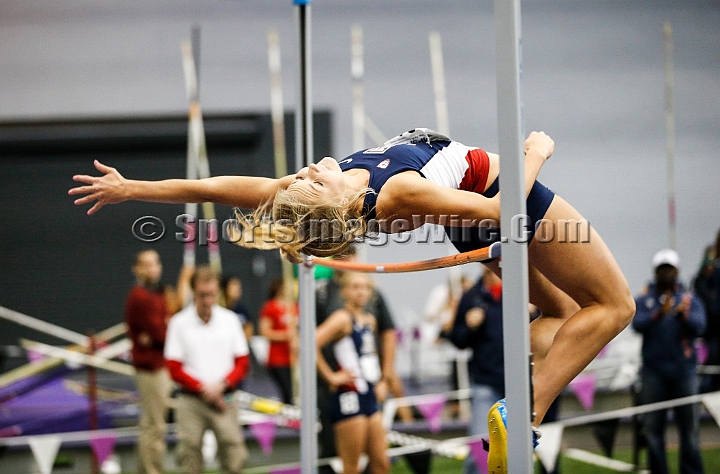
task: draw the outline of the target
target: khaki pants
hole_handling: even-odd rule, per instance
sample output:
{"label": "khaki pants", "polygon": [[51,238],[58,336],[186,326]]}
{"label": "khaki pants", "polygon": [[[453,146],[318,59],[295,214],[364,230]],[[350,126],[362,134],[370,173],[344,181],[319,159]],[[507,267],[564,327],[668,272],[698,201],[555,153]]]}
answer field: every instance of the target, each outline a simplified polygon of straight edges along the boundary
{"label": "khaki pants", "polygon": [[166,415],[171,389],[171,382],[167,370],[163,368],[156,371],[137,370],[135,379],[140,396],[140,407],[141,411],[138,441],[138,474],[164,474],[164,464],[166,448],[165,438],[166,432]]}
{"label": "khaki pants", "polygon": [[178,466],[183,474],[202,474],[204,467],[202,449],[203,436],[206,429],[211,429],[214,433],[217,440],[218,448],[217,452],[222,474],[239,474],[248,456],[242,432],[239,425],[237,409],[231,402],[225,411],[221,412],[206,403],[196,396],[180,393],[178,397],[175,412],[176,417],[178,442],[176,454]]}

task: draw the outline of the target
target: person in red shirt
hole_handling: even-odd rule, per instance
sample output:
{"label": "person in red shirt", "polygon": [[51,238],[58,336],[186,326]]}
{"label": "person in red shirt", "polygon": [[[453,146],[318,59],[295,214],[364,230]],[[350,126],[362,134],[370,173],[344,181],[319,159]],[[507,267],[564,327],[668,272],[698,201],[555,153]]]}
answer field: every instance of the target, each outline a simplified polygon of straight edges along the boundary
{"label": "person in red shirt", "polygon": [[160,474],[164,472],[166,421],[166,414],[171,388],[171,383],[165,364],[163,353],[168,320],[172,310],[166,296],[166,291],[160,283],[162,267],[158,253],[153,250],[143,250],[137,254],[132,270],[137,282],[127,297],[125,308],[125,318],[128,334],[132,342],[132,363],[136,370],[136,383],[140,396],[140,414],[138,444],[138,474]]}
{"label": "person in red shirt", "polygon": [[297,346],[297,319],[298,311],[297,304],[290,299],[288,294],[289,290],[282,280],[274,280],[271,285],[268,299],[260,310],[259,327],[259,333],[270,341],[267,365],[268,371],[275,381],[280,391],[283,403],[293,404],[292,375],[291,369],[294,358],[293,353]]}

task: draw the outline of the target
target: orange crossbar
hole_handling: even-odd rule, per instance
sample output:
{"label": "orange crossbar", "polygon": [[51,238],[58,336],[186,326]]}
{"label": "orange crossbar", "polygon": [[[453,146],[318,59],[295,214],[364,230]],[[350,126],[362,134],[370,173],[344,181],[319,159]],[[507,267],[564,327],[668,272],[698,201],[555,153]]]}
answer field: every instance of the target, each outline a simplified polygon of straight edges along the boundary
{"label": "orange crossbar", "polygon": [[411,262],[380,264],[349,262],[345,261],[319,258],[314,258],[309,261],[313,264],[334,269],[367,273],[400,273],[424,271],[450,267],[461,265],[473,262],[481,262],[500,257],[501,255],[501,244],[498,241],[489,247],[444,257],[420,261]]}

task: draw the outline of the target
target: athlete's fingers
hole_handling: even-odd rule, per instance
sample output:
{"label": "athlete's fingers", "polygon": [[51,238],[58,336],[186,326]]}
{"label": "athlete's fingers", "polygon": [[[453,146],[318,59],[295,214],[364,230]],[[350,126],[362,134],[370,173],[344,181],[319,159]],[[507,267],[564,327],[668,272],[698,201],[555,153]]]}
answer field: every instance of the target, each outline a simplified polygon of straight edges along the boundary
{"label": "athlete's fingers", "polygon": [[75,200],[74,203],[76,205],[81,205],[89,203],[98,199],[98,197],[97,193],[92,193],[94,194],[91,194]]}
{"label": "athlete's fingers", "polygon": [[115,171],[115,168],[113,168],[103,164],[98,160],[94,160],[94,164],[97,170],[105,174]]}
{"label": "athlete's fingers", "polygon": [[74,180],[72,181],[83,182],[89,184],[94,184],[97,178],[93,176],[85,175],[74,175],[72,179]]}
{"label": "athlete's fingers", "polygon": [[103,207],[104,203],[98,201],[93,207],[88,210],[87,215],[91,215],[95,213],[102,207]]}
{"label": "athlete's fingers", "polygon": [[73,188],[68,191],[69,196],[70,195],[91,193],[95,191],[93,186],[82,186],[74,188]]}

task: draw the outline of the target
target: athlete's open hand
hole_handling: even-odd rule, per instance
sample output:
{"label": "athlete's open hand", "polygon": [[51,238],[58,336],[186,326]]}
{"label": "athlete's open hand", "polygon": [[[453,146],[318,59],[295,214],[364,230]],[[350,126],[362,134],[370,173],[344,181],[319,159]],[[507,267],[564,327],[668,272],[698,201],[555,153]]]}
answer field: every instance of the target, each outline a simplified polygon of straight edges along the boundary
{"label": "athlete's open hand", "polygon": [[554,150],[554,141],[547,135],[543,132],[532,131],[526,140],[524,146],[526,156],[531,150],[547,160],[551,156]]}
{"label": "athlete's open hand", "polygon": [[94,205],[87,211],[87,215],[92,215],[106,204],[113,204],[122,202],[127,200],[125,192],[126,180],[116,169],[105,165],[95,159],[94,164],[97,170],[104,174],[101,176],[77,175],[73,176],[73,181],[85,183],[88,185],[70,189],[68,195],[86,195],[83,197],[79,198],[74,201],[75,205],[80,205],[96,201]]}

